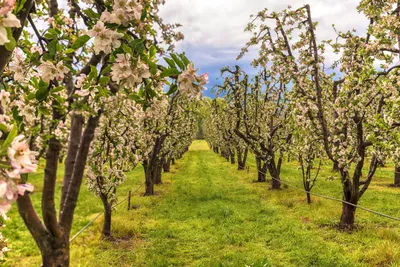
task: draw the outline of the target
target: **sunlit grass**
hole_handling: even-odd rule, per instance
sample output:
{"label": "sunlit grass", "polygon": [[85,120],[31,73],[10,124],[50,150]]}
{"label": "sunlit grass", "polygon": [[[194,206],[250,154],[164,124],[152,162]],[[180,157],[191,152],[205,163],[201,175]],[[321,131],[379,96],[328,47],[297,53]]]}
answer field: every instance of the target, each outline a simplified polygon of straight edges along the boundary
{"label": "sunlit grass", "polygon": [[[163,178],[164,183],[156,187],[157,195],[153,197],[142,197],[143,187],[132,198],[133,209],[127,212],[126,201],[115,211],[112,230],[116,239],[112,241],[100,241],[101,219],[75,240],[72,246],[72,266],[285,266],[400,266],[400,224],[361,210],[357,210],[356,219],[360,229],[352,233],[340,232],[335,228],[341,213],[341,204],[313,196],[312,205],[307,205],[304,193],[291,188],[275,191],[269,190],[269,183],[252,183],[256,178],[254,158],[249,158],[250,170],[241,171],[210,150],[204,141],[195,141],[188,152]],[[392,167],[379,169],[371,187],[360,201],[360,205],[399,217],[400,213],[400,189],[387,187],[393,180]],[[12,219],[4,233],[10,240],[13,250],[9,253],[8,266],[39,266],[38,251],[14,208],[11,214]],[[73,233],[82,227],[102,209],[100,201],[83,187],[76,214]],[[341,198],[341,187],[339,179],[328,181],[328,177],[336,175],[330,171],[331,165],[326,164],[313,191],[334,197]],[[301,188],[301,177],[296,162],[284,163],[281,179]],[[136,189],[143,181],[143,169],[139,168],[130,174],[126,182],[119,190],[120,199],[126,196],[128,191]],[[38,189],[43,177],[39,173],[30,179],[38,186],[34,197],[36,205],[40,206],[40,194]]]}

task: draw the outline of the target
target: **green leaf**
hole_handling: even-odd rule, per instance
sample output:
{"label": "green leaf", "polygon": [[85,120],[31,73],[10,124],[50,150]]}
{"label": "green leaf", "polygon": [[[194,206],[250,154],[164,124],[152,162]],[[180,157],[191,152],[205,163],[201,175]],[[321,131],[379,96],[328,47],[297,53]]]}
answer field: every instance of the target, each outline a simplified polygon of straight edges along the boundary
{"label": "green leaf", "polygon": [[144,8],[141,16],[141,20],[142,22],[146,19],[147,15],[147,10],[145,7],[145,10]]}
{"label": "green leaf", "polygon": [[171,54],[171,56],[175,62],[179,67],[181,70],[185,70],[185,66],[183,62],[174,54]]}
{"label": "green leaf", "polygon": [[110,65],[107,66],[107,67],[102,70],[100,74],[103,75],[104,75],[110,72],[112,66]]}
{"label": "green leaf", "polygon": [[155,58],[157,51],[156,47],[153,45],[152,45],[149,50],[150,59],[151,58]]}
{"label": "green leaf", "polygon": [[175,63],[172,59],[166,58],[164,58],[164,59],[171,68],[176,68],[176,64]]}
{"label": "green leaf", "polygon": [[170,87],[169,91],[165,94],[170,95],[176,92],[178,88],[177,85],[178,84],[174,84]]}
{"label": "green leaf", "polygon": [[57,49],[57,39],[53,39],[48,45],[48,50],[51,57],[54,57],[56,55]]}
{"label": "green leaf", "polygon": [[49,94],[49,85],[45,82],[41,80],[39,83],[39,87],[35,95],[37,100],[40,102],[46,99]]}
{"label": "green leaf", "polygon": [[52,89],[51,90],[52,93],[56,93],[61,91],[65,89],[63,86],[58,86]]}
{"label": "green leaf", "polygon": [[169,77],[174,77],[179,75],[180,73],[180,71],[178,69],[174,68],[167,68],[169,69],[164,69],[162,73],[161,72],[161,76],[162,78]]}
{"label": "green leaf", "polygon": [[4,132],[4,133],[8,131],[8,129],[4,124],[0,124],[0,131]]}
{"label": "green leaf", "polygon": [[100,18],[100,15],[91,9],[84,9],[83,12],[85,14],[89,17],[93,19],[96,19]]}
{"label": "green leaf", "polygon": [[132,48],[125,44],[122,44],[122,48],[125,53],[129,54],[133,54],[132,49]]}
{"label": "green leaf", "polygon": [[44,115],[51,115],[50,111],[45,107],[39,107],[38,109],[40,114],[41,113]]}
{"label": "green leaf", "polygon": [[180,58],[181,58],[183,63],[184,63],[185,66],[189,65],[191,63],[187,57],[186,57],[185,53],[181,53],[183,54],[180,54]]}
{"label": "green leaf", "polygon": [[69,48],[63,52],[66,54],[69,54],[75,52],[75,50],[71,48]]}
{"label": "green leaf", "polygon": [[99,79],[99,84],[102,85],[106,85],[110,82],[110,78],[108,76],[104,76]]}
{"label": "green leaf", "polygon": [[148,60],[149,70],[152,75],[155,75],[156,74],[158,69],[157,64],[151,61],[149,61]]}
{"label": "green leaf", "polygon": [[15,48],[16,44],[16,41],[13,36],[11,28],[7,27],[6,29],[7,33],[7,37],[9,41],[9,42],[4,44],[5,48],[9,51],[11,51]]}
{"label": "green leaf", "polygon": [[2,146],[2,151],[6,151],[14,139],[18,134],[18,128],[16,124],[14,124],[13,127],[7,137]]}
{"label": "green leaf", "polygon": [[91,65],[90,68],[91,66],[91,70],[88,76],[88,81],[92,81],[93,79],[97,78],[98,74],[97,68],[95,66]]}
{"label": "green leaf", "polygon": [[75,50],[79,49],[80,48],[86,44],[90,39],[91,37],[87,35],[81,35],[83,36],[79,36],[77,40],[72,44],[71,48]]}
{"label": "green leaf", "polygon": [[17,1],[17,5],[15,9],[15,14],[17,14],[24,8],[24,4],[25,4],[27,0],[20,0],[22,1]]}

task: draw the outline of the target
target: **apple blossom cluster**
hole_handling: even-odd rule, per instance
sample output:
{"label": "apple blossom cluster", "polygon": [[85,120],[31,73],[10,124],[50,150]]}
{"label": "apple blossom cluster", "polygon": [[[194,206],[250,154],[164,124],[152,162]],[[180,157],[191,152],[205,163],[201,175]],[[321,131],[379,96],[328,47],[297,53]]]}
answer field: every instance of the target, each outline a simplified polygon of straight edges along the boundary
{"label": "apple blossom cluster", "polygon": [[35,161],[35,153],[30,150],[25,138],[22,134],[14,138],[7,150],[7,158],[9,160],[2,164],[9,164],[10,168],[4,168],[1,170],[0,187],[0,215],[5,217],[7,212],[10,210],[12,204],[18,197],[18,195],[24,195],[26,190],[28,192],[33,192],[33,185],[23,182],[23,176],[36,171],[37,169],[37,165]]}
{"label": "apple blossom cluster", "polygon": [[15,4],[16,0],[4,0],[0,2],[0,45],[4,45],[10,43],[11,41],[10,37],[11,38],[13,38],[11,34],[11,28],[20,28],[21,26],[20,20],[11,12],[13,11]]}
{"label": "apple blossom cluster", "polygon": [[207,73],[200,75],[201,76],[196,75],[198,69],[194,69],[194,67],[193,63],[190,63],[187,67],[187,69],[179,75],[177,81],[179,90],[188,95],[192,95],[196,97],[200,96],[203,89],[202,87],[206,84],[208,83],[208,75]]}
{"label": "apple blossom cluster", "polygon": [[149,67],[139,58],[135,64],[132,59],[130,54],[117,54],[117,58],[116,58],[115,62],[111,68],[111,76],[113,81],[126,87],[131,88],[135,88],[142,83],[143,79],[147,79],[151,77],[151,75],[149,71]]}
{"label": "apple blossom cluster", "polygon": [[119,0],[115,0],[113,6],[112,13],[106,11],[102,13],[100,20],[106,22],[113,23],[125,26],[127,26],[132,22],[140,23],[140,20],[142,15],[143,7],[141,1],[127,0],[129,1]]}
{"label": "apple blossom cluster", "polygon": [[122,33],[117,32],[110,29],[105,26],[103,21],[98,21],[97,23],[92,29],[88,31],[88,35],[92,37],[94,37],[94,50],[96,54],[101,54],[99,53],[104,52],[106,54],[110,54],[113,50],[120,47],[121,43],[120,39],[124,36]]}

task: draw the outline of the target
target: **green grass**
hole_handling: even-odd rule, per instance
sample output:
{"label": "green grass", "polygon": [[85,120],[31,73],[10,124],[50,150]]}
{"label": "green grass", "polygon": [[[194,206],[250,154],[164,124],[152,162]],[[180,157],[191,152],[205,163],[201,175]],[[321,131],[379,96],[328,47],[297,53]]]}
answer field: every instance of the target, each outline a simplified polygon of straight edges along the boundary
{"label": "green grass", "polygon": [[[359,229],[351,233],[338,231],[335,227],[340,216],[341,208],[339,203],[313,197],[311,206],[306,204],[305,194],[289,187],[278,191],[268,190],[270,184],[252,183],[256,176],[253,157],[249,157],[250,171],[241,171],[210,150],[204,141],[195,141],[187,154],[163,177],[164,183],[156,188],[158,194],[153,197],[142,197],[143,187],[136,193],[131,203],[137,208],[127,211],[125,202],[114,214],[113,223],[114,241],[100,241],[101,218],[72,243],[72,266],[263,266],[400,266],[400,224],[361,210],[357,210],[356,219]],[[380,168],[370,188],[360,201],[361,205],[398,217],[400,213],[400,189],[387,187],[392,181],[392,168]],[[3,234],[9,239],[13,250],[8,255],[7,266],[30,266],[39,264],[38,251],[14,208],[10,213],[11,220]],[[101,210],[101,202],[83,187],[74,221],[73,234]],[[335,175],[329,171],[331,166],[326,164],[313,191],[326,195],[341,198],[340,180],[329,181],[325,178]],[[301,177],[296,163],[284,163],[281,178],[293,185],[301,187]],[[143,180],[142,168],[138,168],[128,176],[127,182],[118,190],[121,199],[131,190],[135,189]],[[37,187],[33,196],[36,205],[40,206],[40,188],[41,174],[30,177]]]}

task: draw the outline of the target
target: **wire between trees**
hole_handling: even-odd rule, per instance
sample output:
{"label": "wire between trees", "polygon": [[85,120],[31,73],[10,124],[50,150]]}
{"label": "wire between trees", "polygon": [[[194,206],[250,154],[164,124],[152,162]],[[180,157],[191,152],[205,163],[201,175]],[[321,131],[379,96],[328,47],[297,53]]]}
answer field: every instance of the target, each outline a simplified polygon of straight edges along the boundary
{"label": "wire between trees", "polygon": [[[96,220],[103,214],[104,214],[104,211],[103,211],[98,214],[90,221],[80,230],[70,239],[70,243],[75,239],[83,232]],[[117,203],[112,207],[113,210],[118,206],[129,198],[129,195]],[[142,184],[131,193],[131,195],[137,192],[145,183],[144,181]]]}
{"label": "wire between trees", "polygon": [[[344,200],[335,198],[333,197],[327,196],[309,191],[307,191],[303,189],[296,186],[290,184],[280,179],[274,178],[276,177],[270,177],[273,179],[292,188],[296,189],[303,192],[326,199],[347,204],[374,214],[393,220],[400,222],[400,218],[394,217],[377,211],[354,204]],[[256,170],[260,173],[267,175],[267,173],[262,172],[258,170]]]}

